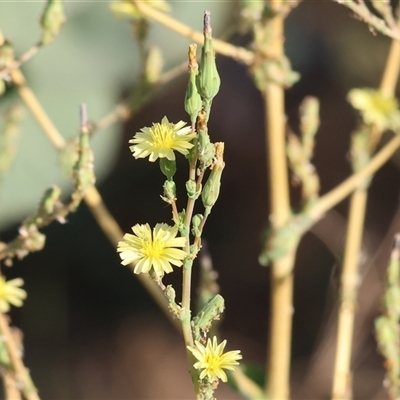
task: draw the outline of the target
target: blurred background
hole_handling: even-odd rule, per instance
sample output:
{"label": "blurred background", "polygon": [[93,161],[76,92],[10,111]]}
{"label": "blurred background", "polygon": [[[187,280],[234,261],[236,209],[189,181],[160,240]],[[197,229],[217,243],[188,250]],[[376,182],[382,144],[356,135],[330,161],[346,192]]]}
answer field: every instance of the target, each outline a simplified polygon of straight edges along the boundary
{"label": "blurred background", "polygon": [[[3,270],[8,278],[23,276],[28,297],[23,309],[12,309],[12,322],[24,331],[25,359],[42,399],[186,399],[193,398],[182,339],[139,283],[131,270],[121,265],[116,252],[83,203],[65,224],[54,223],[44,230],[47,240],[45,249]],[[224,141],[226,165],[219,200],[208,221],[204,233],[227,307],[221,325],[221,336],[228,339],[228,349],[241,349],[245,363],[265,365],[269,294],[269,269],[258,265],[262,233],[268,223],[269,212],[262,99],[244,66],[221,56],[216,56],[222,82],[220,92],[214,101],[209,126],[212,141]],[[321,127],[317,135],[314,161],[321,179],[321,195],[334,187],[351,174],[348,156],[350,136],[358,117],[345,98],[352,87],[379,86],[390,40],[372,33],[345,8],[333,2],[310,2],[304,1],[287,18],[285,45],[294,70],[300,72],[301,79],[286,95],[288,123],[297,132],[299,104],[306,95],[317,96],[321,102]],[[65,3],[67,22],[55,42],[40,52],[22,68],[29,83],[66,140],[78,134],[78,105],[86,102],[91,120],[98,121],[137,83],[140,65],[139,52],[128,21],[111,15],[108,2],[88,2]],[[345,200],[304,236],[299,248],[295,273],[292,380],[292,398],[297,399],[324,399],[330,397],[333,364],[336,302],[348,205]],[[95,135],[93,142],[98,188],[111,212],[126,233],[134,223],[170,222],[170,211],[161,200],[163,178],[156,163],[132,159],[127,142],[139,129],[161,120],[165,114],[170,121],[189,120],[182,107],[188,77],[185,72],[155,93],[152,99],[125,124],[115,125]],[[396,156],[377,173],[371,185],[363,252],[359,306],[356,324],[353,366],[356,399],[383,399],[383,361],[377,353],[372,331],[374,318],[378,315],[385,271],[394,233],[400,230],[399,206],[400,156]],[[17,234],[19,222],[34,210],[44,190],[54,182],[69,191],[68,179],[60,172],[58,156],[27,112],[22,126],[17,157],[2,187],[0,209],[2,240],[9,241]],[[2,2],[0,6],[0,29],[14,44],[17,54],[24,52],[39,36],[38,21],[45,3]],[[203,10],[211,10],[214,37],[220,37],[238,23],[239,9],[237,2],[187,2],[171,2],[171,15],[197,30],[201,30]],[[190,41],[152,23],[146,44],[161,46],[166,70],[183,63]],[[11,89],[0,101],[1,114],[19,98]],[[217,390],[218,399],[239,399],[226,384]],[[176,181],[183,186],[186,179],[185,161],[180,157]],[[250,42],[250,36],[235,34],[232,43],[244,46]],[[164,280],[179,288],[181,276],[178,272]],[[293,187],[293,209],[299,206],[299,191]],[[182,209],[184,191],[178,189],[178,205]]]}

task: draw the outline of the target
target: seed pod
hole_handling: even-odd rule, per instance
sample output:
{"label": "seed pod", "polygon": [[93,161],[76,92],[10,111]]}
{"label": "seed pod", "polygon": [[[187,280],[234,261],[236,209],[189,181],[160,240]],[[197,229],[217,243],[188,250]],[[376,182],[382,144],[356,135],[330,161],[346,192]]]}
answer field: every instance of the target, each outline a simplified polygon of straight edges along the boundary
{"label": "seed pod", "polygon": [[185,95],[185,99],[184,106],[186,111],[189,115],[191,120],[192,126],[195,122],[198,114],[201,109],[202,105],[202,101],[196,85],[196,78],[198,74],[198,64],[196,58],[196,53],[197,45],[192,43],[189,47],[189,53],[188,51],[189,61],[188,67],[189,73],[189,79]]}

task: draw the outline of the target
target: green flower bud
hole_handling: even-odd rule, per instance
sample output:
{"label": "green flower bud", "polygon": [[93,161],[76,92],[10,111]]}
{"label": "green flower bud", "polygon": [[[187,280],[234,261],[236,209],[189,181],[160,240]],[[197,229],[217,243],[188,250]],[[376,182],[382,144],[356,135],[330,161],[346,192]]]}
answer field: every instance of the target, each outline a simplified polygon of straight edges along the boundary
{"label": "green flower bud", "polygon": [[199,228],[203,219],[203,215],[199,214],[197,214],[193,216],[192,221],[192,234],[196,237],[200,237],[202,232],[201,231]]}
{"label": "green flower bud", "polygon": [[172,180],[172,179],[176,172],[176,164],[175,160],[169,160],[166,158],[160,158],[160,168],[162,172],[167,178],[168,180]]}
{"label": "green flower bud", "polygon": [[225,166],[223,159],[224,143],[220,142],[221,143],[215,143],[215,147],[216,151],[215,154],[216,160],[213,165],[212,169],[207,181],[204,186],[202,193],[202,201],[207,213],[209,213],[217,200],[219,195],[220,189],[220,185],[222,172]]}
{"label": "green flower bud", "polygon": [[210,141],[208,133],[208,129],[206,127],[203,129],[198,129],[198,135],[196,141],[197,158],[202,164],[201,168],[204,170],[205,169],[212,164],[215,153],[214,145]]}
{"label": "green flower bud", "polygon": [[196,199],[198,198],[200,194],[200,190],[197,187],[197,185],[195,181],[190,179],[186,183],[186,188],[188,197],[192,199]]}
{"label": "green flower bud", "polygon": [[177,222],[174,218],[174,221],[178,227],[179,233],[180,231],[181,236],[187,237],[189,234],[189,230],[187,226],[185,224],[186,212],[184,208],[180,213],[178,213],[179,220]]}
{"label": "green flower bud", "polygon": [[44,45],[48,44],[54,40],[55,36],[57,36],[63,24],[66,20],[63,7],[61,0],[48,0],[47,4],[41,18],[42,34],[41,40]]}
{"label": "green flower bud", "polygon": [[204,108],[206,112],[206,119],[208,120],[212,100],[218,92],[220,87],[220,78],[217,69],[215,59],[215,54],[212,42],[212,32],[210,22],[210,12],[205,10],[204,19],[204,45],[202,50],[200,66],[196,81],[198,91],[204,102]]}
{"label": "green flower bud", "polygon": [[14,58],[14,50],[12,45],[10,41],[6,40],[5,40],[3,44],[0,47],[0,69],[2,69],[8,66],[13,62]]}
{"label": "green flower bud", "polygon": [[163,186],[164,192],[164,196],[162,196],[162,199],[168,203],[170,204],[174,201],[176,200],[176,186],[175,182],[171,180],[166,180]]}
{"label": "green flower bud", "polygon": [[184,103],[185,111],[189,114],[192,124],[194,124],[197,118],[199,111],[201,110],[202,104],[201,96],[198,92],[196,84],[196,78],[198,74],[198,66],[196,58],[196,53],[197,45],[192,43],[189,47],[189,68],[189,79],[185,95],[185,101]]}
{"label": "green flower bud", "polygon": [[225,308],[224,298],[221,295],[217,294],[207,302],[203,308],[193,319],[192,324],[195,337],[196,341],[200,339],[200,333],[206,333],[210,330],[212,322],[215,320],[219,320],[220,316]]}
{"label": "green flower bud", "polygon": [[58,205],[59,205],[61,196],[61,189],[57,186],[53,185],[52,187],[46,190],[42,199],[41,200],[38,210],[38,215],[44,217],[45,217],[52,214]]}

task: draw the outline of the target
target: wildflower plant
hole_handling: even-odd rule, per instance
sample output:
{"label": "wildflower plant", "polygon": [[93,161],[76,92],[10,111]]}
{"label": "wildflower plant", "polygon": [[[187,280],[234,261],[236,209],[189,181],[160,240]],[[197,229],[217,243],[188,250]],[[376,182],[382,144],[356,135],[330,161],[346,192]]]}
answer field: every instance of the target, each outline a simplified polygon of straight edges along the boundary
{"label": "wildflower plant", "polygon": [[[96,123],[89,123],[85,105],[81,106],[79,136],[67,144],[41,107],[19,67],[36,54],[38,50],[54,41],[66,20],[62,0],[48,0],[40,20],[41,32],[39,39],[28,51],[17,57],[11,42],[0,33],[0,96],[14,88],[59,153],[74,184],[70,199],[63,204],[60,189],[55,185],[45,191],[36,211],[22,222],[16,237],[8,243],[0,242],[0,259],[6,267],[45,246],[46,237],[42,229],[54,221],[63,223],[83,199],[116,248],[123,266],[128,266],[182,331],[191,376],[197,400],[213,399],[218,384],[232,378],[235,387],[248,399],[289,399],[291,328],[293,309],[293,279],[296,251],[303,235],[333,207],[347,196],[351,197],[338,308],[338,329],[332,399],[351,399],[351,347],[356,306],[359,259],[368,191],[373,174],[400,148],[400,113],[394,90],[399,70],[400,51],[392,47],[379,89],[352,89],[347,100],[360,113],[359,123],[351,137],[350,160],[353,174],[330,192],[320,195],[320,178],[312,161],[319,124],[319,101],[310,95],[300,104],[299,136],[288,125],[284,105],[284,91],[299,79],[284,51],[284,19],[301,1],[295,0],[242,1],[239,29],[252,37],[252,47],[246,48],[213,39],[209,12],[205,11],[203,33],[196,32],[162,13],[170,8],[166,1],[119,0],[112,2],[110,7],[113,12],[130,20],[142,60],[142,75],[129,100],[125,100],[103,119]],[[269,342],[264,384],[261,379],[253,379],[238,365],[243,356],[239,350],[224,351],[228,341],[218,339],[218,323],[225,308],[225,301],[219,292],[216,273],[199,258],[205,247],[203,236],[204,227],[219,197],[225,162],[224,157],[225,143],[213,141],[212,129],[208,125],[214,100],[222,83],[215,62],[216,52],[232,58],[246,66],[265,102],[266,138],[268,147],[271,218],[263,240],[264,247],[259,258],[261,265],[271,266],[271,313]],[[94,185],[93,158],[88,139],[97,130],[119,120],[125,120],[148,100],[152,89],[167,78],[161,73],[162,61],[159,48],[146,49],[144,42],[148,29],[148,18],[157,21],[203,45],[199,62],[195,42],[188,47],[188,82],[183,104],[189,120],[173,122],[166,116],[137,132],[128,142],[133,158],[158,163],[165,178],[161,198],[171,209],[171,219],[151,226],[142,220],[134,224],[129,233],[122,233],[108,211]],[[11,329],[7,314],[13,306],[20,307],[27,297],[22,278],[7,280],[2,267],[0,273],[0,364],[7,400],[20,398],[20,391],[27,400],[39,400],[38,393],[22,360],[23,345],[16,329]],[[397,234],[389,268],[383,314],[375,323],[379,347],[387,362],[387,384],[392,398],[399,398],[399,312],[400,308],[399,267],[399,238]],[[400,41],[398,23],[390,1],[333,0],[346,6],[367,23],[370,29]],[[0,181],[12,162],[16,132],[21,118],[18,108],[11,107],[7,114],[4,132],[0,140]],[[182,273],[182,298],[177,300],[175,287],[163,283],[165,274]],[[301,186],[301,205],[292,208],[289,193],[288,169],[294,183]],[[184,185],[175,181],[178,157],[184,157],[189,165],[189,175]],[[197,307],[193,305],[192,270],[201,267]],[[186,207],[178,208],[177,184],[186,190]],[[394,137],[379,150],[380,139],[385,131],[394,131]],[[9,377],[15,385],[7,385]]]}
{"label": "wildflower plant", "polygon": [[[172,226],[165,223],[158,223],[152,230],[148,224],[137,224],[132,227],[133,235],[128,232],[118,244],[117,248],[123,265],[130,265],[136,274],[147,274],[160,286],[169,302],[171,312],[180,320],[189,360],[192,379],[198,399],[211,399],[219,381],[226,382],[227,376],[223,369],[234,370],[242,356],[239,350],[223,353],[226,343],[226,339],[219,344],[215,335],[211,340],[208,335],[214,320],[218,320],[224,309],[224,301],[222,296],[215,293],[206,303],[197,316],[192,317],[191,294],[191,275],[194,261],[202,247],[201,241],[203,228],[208,217],[219,196],[222,173],[225,166],[223,158],[224,150],[224,143],[212,143],[208,130],[208,122],[213,99],[217,95],[220,85],[220,80],[216,66],[211,33],[210,13],[206,11],[204,17],[204,43],[199,67],[196,58],[196,45],[190,45],[188,66],[189,80],[184,102],[184,107],[190,118],[190,127],[183,120],[176,123],[170,122],[166,116],[159,122],[143,128],[129,141],[132,154],[135,159],[148,158],[150,162],[159,161],[161,170],[167,179],[164,184],[162,199],[172,207]],[[189,164],[189,178],[186,183],[187,207],[179,212],[177,205],[175,176],[176,170],[176,157],[178,153],[186,157]],[[183,287],[182,302],[175,303],[175,289],[170,285],[165,287],[162,281],[164,274],[175,272],[173,267],[182,267],[183,275]],[[202,214],[193,214],[195,202],[201,198],[204,209]]]}

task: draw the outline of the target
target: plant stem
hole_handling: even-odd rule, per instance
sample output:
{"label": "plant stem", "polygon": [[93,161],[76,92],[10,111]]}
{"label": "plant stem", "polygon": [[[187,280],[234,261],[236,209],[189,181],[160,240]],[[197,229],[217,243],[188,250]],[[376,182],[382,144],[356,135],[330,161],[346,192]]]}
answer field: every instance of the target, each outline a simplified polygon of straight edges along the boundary
{"label": "plant stem", "polygon": [[38,395],[37,390],[32,381],[29,372],[23,363],[21,357],[21,351],[19,350],[17,345],[12,334],[5,315],[2,313],[0,313],[0,332],[4,339],[5,345],[10,359],[10,363],[16,376],[16,380],[21,384],[20,389],[27,400],[40,400]]}
{"label": "plant stem", "polygon": [[[183,265],[182,288],[182,307],[183,313],[181,321],[183,334],[186,347],[187,346],[193,346],[194,344],[191,322],[191,298],[192,264]],[[184,224],[186,228],[186,249],[187,254],[190,254],[190,225],[193,213],[195,203],[195,199],[188,198],[185,215]],[[193,354],[187,349],[186,350],[187,357],[190,368],[191,377],[197,399],[200,399],[199,386],[199,375],[197,371],[193,366],[195,362]],[[191,162],[189,168],[189,179],[195,181],[197,160],[195,157]]]}
{"label": "plant stem", "polygon": [[400,34],[398,28],[397,29],[387,25],[385,20],[376,16],[371,12],[363,1],[344,0],[333,0],[338,3],[342,4],[349,8],[356,14],[366,23],[371,27],[375,29],[385,35],[395,40],[400,40]]}
{"label": "plant stem", "polygon": [[309,215],[312,220],[316,222],[322,218],[326,212],[343,200],[359,186],[361,182],[373,174],[387,162],[391,157],[400,147],[400,134],[396,134],[371,160],[365,167],[358,172],[353,174],[339,185],[321,197],[315,204],[309,212]]}
{"label": "plant stem", "polygon": [[[352,398],[351,360],[353,336],[355,314],[359,281],[358,271],[359,263],[359,257],[362,245],[362,236],[364,228],[365,213],[368,195],[368,185],[362,183],[351,196],[348,227],[345,247],[345,251],[341,281],[341,289],[337,333],[337,342],[333,382],[332,397],[333,400],[346,400]],[[396,83],[400,65],[400,43],[393,40],[380,87],[381,94],[392,97]],[[373,142],[370,150],[372,154],[382,134],[375,127]]]}
{"label": "plant stem", "polygon": [[[293,270],[294,254],[289,254],[273,263],[271,273],[270,332],[267,359],[267,373],[266,398],[284,400],[289,397],[291,333],[293,308],[292,304],[293,290]],[[274,230],[280,227],[290,218],[290,206],[288,180],[288,173],[286,157],[285,132],[286,123],[284,105],[284,90],[282,86],[274,82],[268,81],[264,92],[266,128],[268,160],[269,186],[271,214],[271,222]],[[283,19],[280,15],[270,21],[274,37],[271,43],[271,54],[278,59],[283,55]],[[271,1],[271,7],[275,6],[277,2]]]}
{"label": "plant stem", "polygon": [[360,249],[362,242],[362,237],[367,199],[367,188],[358,189],[352,194],[350,204],[350,215],[347,230],[343,268],[341,279],[341,290],[337,332],[337,338],[332,399],[337,400],[352,399],[352,382],[350,369],[352,348],[354,320],[359,282],[358,270]]}

